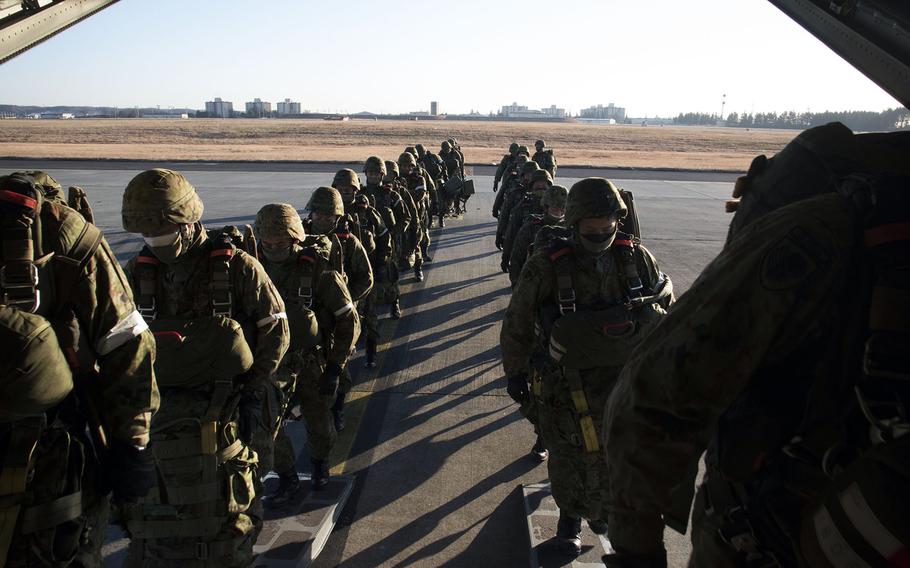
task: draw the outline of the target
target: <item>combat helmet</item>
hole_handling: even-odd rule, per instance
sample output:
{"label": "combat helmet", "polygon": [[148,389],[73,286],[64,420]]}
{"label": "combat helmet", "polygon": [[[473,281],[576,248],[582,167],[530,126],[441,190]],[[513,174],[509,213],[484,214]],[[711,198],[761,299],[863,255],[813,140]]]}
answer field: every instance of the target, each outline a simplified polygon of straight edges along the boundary
{"label": "combat helmet", "polygon": [[417,150],[415,146],[407,146],[404,151],[404,152],[409,154],[413,156],[415,159],[419,157]]}
{"label": "combat helmet", "polygon": [[518,152],[520,147],[518,143],[514,142],[509,145],[509,153],[513,153],[513,154]]}
{"label": "combat helmet", "polygon": [[266,205],[257,212],[253,228],[254,235],[260,239],[277,239],[289,237],[302,241],[307,236],[298,213],[292,205],[285,203],[275,203]]}
{"label": "combat helmet", "polygon": [[309,211],[331,215],[344,215],[344,204],[340,193],[336,188],[323,186],[315,189],[307,205]]}
{"label": "combat helmet", "polygon": [[416,159],[414,155],[408,152],[404,152],[399,155],[397,162],[398,166],[407,165],[416,166],[417,164]]}
{"label": "combat helmet", "polygon": [[417,144],[416,143],[415,148],[417,152],[418,158],[422,158],[426,155],[426,151],[424,146],[421,144]]}
{"label": "combat helmet", "polygon": [[[530,183],[532,185],[536,182],[541,181],[545,181],[551,186],[553,185],[553,181],[552,177],[548,171],[541,169],[537,169],[531,174]],[[529,162],[532,163],[536,165],[536,162]]]}
{"label": "combat helmet", "polygon": [[364,166],[364,172],[373,169],[379,170],[384,176],[387,172],[385,164],[381,158],[377,156],[371,156],[366,159]]}
{"label": "combat helmet", "polygon": [[545,147],[545,143],[543,139],[539,139],[535,141],[535,147],[537,150],[541,150]]}
{"label": "combat helmet", "polygon": [[359,176],[355,171],[346,168],[338,171],[333,178],[332,187],[350,185],[356,188],[358,188],[360,184]]}
{"label": "combat helmet", "polygon": [[567,227],[575,226],[581,219],[614,215],[623,219],[627,213],[627,207],[622,199],[619,191],[613,183],[603,178],[591,177],[582,180],[574,184],[568,194],[566,202],[566,211],[565,218]]}
{"label": "combat helmet", "polygon": [[441,150],[444,151],[451,151],[452,147],[451,143],[448,141],[443,141],[441,144]]}
{"label": "combat helmet", "polygon": [[386,173],[383,179],[384,182],[394,181],[398,177],[400,176],[400,171],[397,163],[392,161],[386,161],[385,164]]}
{"label": "combat helmet", "polygon": [[524,145],[520,145],[518,151],[519,154],[524,154],[530,157],[530,152],[528,147]]}
{"label": "combat helmet", "polygon": [[180,173],[172,170],[156,168],[139,173],[128,184],[123,195],[122,208],[122,226],[127,232],[134,233],[153,234],[160,231],[166,224],[193,224],[200,220],[204,211],[203,203],[192,184]]}
{"label": "combat helmet", "polygon": [[548,208],[553,207],[562,209],[566,208],[568,189],[560,185],[552,185],[549,190],[544,193],[540,201],[542,206]]}
{"label": "combat helmet", "polygon": [[540,170],[539,166],[536,162],[532,161],[528,161],[522,165],[520,171],[520,176],[528,175]]}

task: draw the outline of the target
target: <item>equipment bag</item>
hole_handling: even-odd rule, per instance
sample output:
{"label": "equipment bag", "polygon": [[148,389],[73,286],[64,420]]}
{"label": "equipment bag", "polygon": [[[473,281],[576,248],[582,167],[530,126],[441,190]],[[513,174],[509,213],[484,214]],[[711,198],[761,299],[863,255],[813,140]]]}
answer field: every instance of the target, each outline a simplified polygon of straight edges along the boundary
{"label": "equipment bag", "polygon": [[234,320],[223,316],[213,316],[187,320],[155,320],[149,323],[157,343],[157,356],[155,362],[155,374],[159,387],[193,387],[209,382],[214,379],[232,379],[251,368],[254,360],[253,354],[245,339],[240,324]]}

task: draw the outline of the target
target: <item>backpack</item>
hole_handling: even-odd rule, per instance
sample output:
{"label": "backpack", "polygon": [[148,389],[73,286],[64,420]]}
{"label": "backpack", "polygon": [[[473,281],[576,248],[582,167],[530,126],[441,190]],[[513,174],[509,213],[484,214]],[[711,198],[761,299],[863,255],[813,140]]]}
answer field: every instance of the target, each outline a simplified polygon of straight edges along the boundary
{"label": "backpack", "polygon": [[298,255],[299,283],[297,295],[284,298],[291,336],[289,349],[307,351],[322,343],[323,338],[313,306],[315,292],[318,278],[325,272],[333,270],[333,244],[329,237],[319,235],[308,235],[299,245],[303,248]]}

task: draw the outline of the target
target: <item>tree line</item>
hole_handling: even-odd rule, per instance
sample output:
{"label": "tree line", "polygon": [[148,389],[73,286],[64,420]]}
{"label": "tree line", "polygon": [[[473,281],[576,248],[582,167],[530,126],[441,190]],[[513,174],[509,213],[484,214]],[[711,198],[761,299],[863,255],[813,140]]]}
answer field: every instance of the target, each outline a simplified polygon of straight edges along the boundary
{"label": "tree line", "polygon": [[[742,113],[732,112],[726,118],[724,126],[750,128],[804,129],[832,122],[840,122],[855,131],[886,131],[910,128],[910,110],[901,107],[877,112],[872,111],[810,112],[799,113],[794,111],[759,113]],[[719,121],[719,115],[715,113],[681,113],[673,119],[674,124],[687,125],[716,125]]]}

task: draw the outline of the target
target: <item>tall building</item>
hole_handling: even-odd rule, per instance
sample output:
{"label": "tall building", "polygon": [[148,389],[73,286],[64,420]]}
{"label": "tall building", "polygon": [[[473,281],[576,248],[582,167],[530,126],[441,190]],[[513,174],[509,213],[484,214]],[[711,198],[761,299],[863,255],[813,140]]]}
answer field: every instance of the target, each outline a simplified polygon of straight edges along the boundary
{"label": "tall building", "polygon": [[222,101],[221,97],[217,97],[212,101],[207,101],[205,104],[207,114],[212,117],[229,118],[233,116],[233,104],[229,101]]}
{"label": "tall building", "polygon": [[246,102],[245,105],[246,113],[248,117],[266,117],[271,115],[271,102],[265,102],[258,98],[256,98],[251,102]]}
{"label": "tall building", "polygon": [[288,97],[283,101],[277,103],[277,111],[279,115],[296,115],[301,114],[301,103],[292,101]]}
{"label": "tall building", "polygon": [[606,119],[615,119],[617,122],[624,121],[626,117],[626,109],[623,107],[618,107],[611,103],[610,103],[605,107],[601,104],[581,110],[580,115],[583,118]]}
{"label": "tall building", "polygon": [[430,108],[430,115],[433,116],[437,116],[438,114],[438,102],[436,101],[431,101]]}

